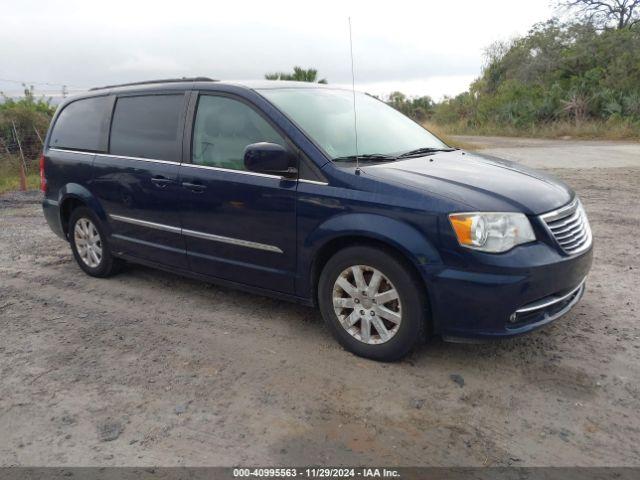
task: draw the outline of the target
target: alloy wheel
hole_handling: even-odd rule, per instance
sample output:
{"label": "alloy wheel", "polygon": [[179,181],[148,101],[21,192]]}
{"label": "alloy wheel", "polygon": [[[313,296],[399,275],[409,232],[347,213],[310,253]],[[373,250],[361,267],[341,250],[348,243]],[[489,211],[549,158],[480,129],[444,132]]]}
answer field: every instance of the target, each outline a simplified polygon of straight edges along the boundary
{"label": "alloy wheel", "polygon": [[398,292],[395,287],[383,273],[375,268],[364,265],[354,265],[342,271],[334,283],[333,292],[333,302],[334,310],[342,327],[353,337],[366,344],[379,344],[387,342],[398,332],[402,319],[402,306]]}
{"label": "alloy wheel", "polygon": [[74,240],[77,251],[80,258],[88,267],[93,268],[98,267],[102,259],[103,254],[101,237],[97,229],[91,220],[83,217],[76,222],[74,230]]}

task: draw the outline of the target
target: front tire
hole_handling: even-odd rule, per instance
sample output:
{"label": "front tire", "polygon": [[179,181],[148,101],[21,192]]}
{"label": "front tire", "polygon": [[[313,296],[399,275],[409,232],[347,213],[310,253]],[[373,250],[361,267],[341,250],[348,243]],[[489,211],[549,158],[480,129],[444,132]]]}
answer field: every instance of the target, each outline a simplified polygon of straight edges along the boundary
{"label": "front tire", "polygon": [[427,310],[424,288],[404,263],[393,255],[382,249],[367,246],[359,247],[349,247],[335,254],[326,264],[320,276],[318,288],[318,299],[321,313],[333,335],[344,348],[359,356],[382,361],[394,361],[407,355],[424,336]]}
{"label": "front tire", "polygon": [[75,260],[85,273],[91,276],[103,278],[108,277],[118,272],[122,264],[122,260],[113,257],[110,252],[104,229],[97,215],[90,209],[86,207],[77,207],[72,213],[69,222],[69,241]]}

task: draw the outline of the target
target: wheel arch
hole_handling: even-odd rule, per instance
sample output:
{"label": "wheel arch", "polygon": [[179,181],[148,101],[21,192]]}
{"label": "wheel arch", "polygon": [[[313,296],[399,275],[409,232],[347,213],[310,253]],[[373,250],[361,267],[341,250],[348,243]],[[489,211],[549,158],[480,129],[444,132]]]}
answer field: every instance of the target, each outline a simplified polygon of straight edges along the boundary
{"label": "wheel arch", "polygon": [[431,300],[427,283],[421,271],[423,266],[442,263],[438,252],[426,236],[414,227],[397,219],[371,214],[348,214],[332,218],[320,227],[309,236],[307,249],[310,250],[308,265],[304,270],[307,282],[303,290],[317,306],[318,281],[325,264],[335,253],[344,248],[356,245],[365,245],[372,246],[385,250],[406,265],[409,270],[426,290],[426,299],[430,305]]}
{"label": "wheel arch", "polygon": [[64,235],[68,238],[68,234],[69,220],[73,211],[80,206],[85,206],[89,208],[95,213],[105,226],[107,225],[107,216],[99,202],[91,192],[85,187],[78,184],[70,183],[60,189],[58,204],[59,204],[60,220]]}

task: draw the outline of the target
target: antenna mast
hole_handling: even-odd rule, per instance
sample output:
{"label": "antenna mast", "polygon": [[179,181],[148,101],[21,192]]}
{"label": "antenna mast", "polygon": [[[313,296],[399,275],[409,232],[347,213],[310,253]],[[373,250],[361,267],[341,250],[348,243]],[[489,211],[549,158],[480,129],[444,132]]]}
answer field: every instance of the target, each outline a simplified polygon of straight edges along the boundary
{"label": "antenna mast", "polygon": [[358,141],[357,124],[356,104],[355,85],[354,62],[353,57],[353,47],[352,36],[351,19],[352,18],[348,17],[350,47],[352,82],[353,105],[354,121],[355,144],[356,162],[356,174],[360,174],[359,163]]}

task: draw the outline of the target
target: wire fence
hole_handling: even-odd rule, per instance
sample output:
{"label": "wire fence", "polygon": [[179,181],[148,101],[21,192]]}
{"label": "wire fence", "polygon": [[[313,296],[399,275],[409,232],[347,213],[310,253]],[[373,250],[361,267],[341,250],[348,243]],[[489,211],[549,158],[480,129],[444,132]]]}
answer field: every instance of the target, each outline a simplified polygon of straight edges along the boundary
{"label": "wire fence", "polygon": [[[23,178],[27,175],[38,172],[38,160],[43,148],[43,141],[57,103],[59,103],[59,98],[65,98],[69,92],[64,84],[56,102],[53,96],[36,93],[33,82],[29,82],[0,78],[0,188],[7,178],[14,178],[18,174]],[[8,83],[22,86],[22,94],[8,95],[2,87]],[[40,85],[54,86],[57,84],[40,82]]]}
{"label": "wire fence", "polygon": [[39,174],[39,158],[43,148],[43,133],[33,124],[31,129],[26,128],[24,123],[20,123],[20,128],[13,122],[0,129],[0,186],[4,191],[9,183],[24,191],[29,187],[34,188],[33,176]]}
{"label": "wire fence", "polygon": [[34,125],[30,131],[23,128],[19,129],[12,125],[8,129],[0,130],[0,156],[12,158],[18,157],[25,162],[27,166],[38,160],[43,148],[44,132],[40,132]]}

